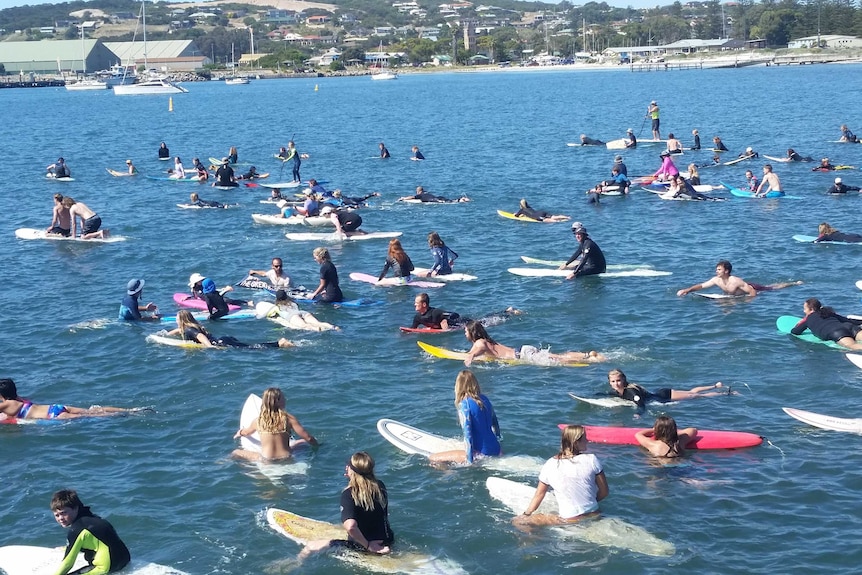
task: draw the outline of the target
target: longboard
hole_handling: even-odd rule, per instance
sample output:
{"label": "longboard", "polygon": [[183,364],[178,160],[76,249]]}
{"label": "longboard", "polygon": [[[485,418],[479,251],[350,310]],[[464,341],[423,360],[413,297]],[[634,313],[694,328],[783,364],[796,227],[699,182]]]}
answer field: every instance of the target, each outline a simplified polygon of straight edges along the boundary
{"label": "longboard", "polygon": [[447,329],[439,329],[424,327],[410,328],[412,327],[401,326],[403,327],[399,327],[400,331],[404,333],[432,334],[453,332],[462,329],[459,327],[451,327]]}
{"label": "longboard", "polygon": [[548,219],[544,220],[540,220],[532,218],[525,216],[517,216],[513,213],[508,212],[501,210],[497,210],[498,215],[504,218],[520,221],[526,222],[537,223],[545,223],[549,224],[554,223],[566,223],[559,221],[553,221]]}
{"label": "longboard", "polygon": [[434,453],[458,450],[465,450],[465,445],[463,440],[440,436],[390,419],[380,419],[377,423],[377,428],[379,432],[385,439],[404,452],[411,454],[419,454],[427,457]]}
{"label": "longboard", "polygon": [[[348,548],[344,548],[334,555],[338,559],[362,569],[380,573],[427,573],[461,575],[468,574],[458,564],[451,561],[409,551],[395,551],[391,554],[383,555],[355,551]],[[271,508],[267,510],[267,521],[270,527],[278,533],[302,546],[316,540],[346,540],[346,533],[343,527],[334,524],[305,517],[281,509]]]}
{"label": "longboard", "polygon": [[151,334],[146,337],[146,341],[156,344],[189,349],[204,349],[204,345],[197,342],[198,341],[184,340],[179,338],[158,334]]}
{"label": "longboard", "polygon": [[814,335],[808,328],[800,335],[791,334],[791,329],[802,319],[801,317],[785,315],[779,317],[776,321],[776,326],[779,332],[792,335],[807,342],[822,344],[835,349],[845,350],[847,349],[840,345],[836,342],[823,340]]}
{"label": "longboard", "polygon": [[446,284],[442,282],[436,282],[411,279],[407,281],[403,278],[384,278],[378,282],[377,277],[363,273],[353,272],[348,275],[353,280],[385,287],[402,286],[409,286],[427,289],[444,287]]}
{"label": "longboard", "polygon": [[856,366],[862,369],[862,355],[858,354],[850,353],[845,354],[845,356],[848,360]]}
{"label": "longboard", "polygon": [[45,176],[45,177],[50,180],[60,182],[71,182],[75,181],[75,179],[71,177],[55,177],[49,174]]}
{"label": "longboard", "polygon": [[[798,242],[807,243],[813,243],[817,240],[817,236],[813,236],[797,234],[792,236],[792,239]],[[816,243],[823,244],[850,245],[858,245],[862,242],[851,242],[829,241],[822,241]]]}
{"label": "longboard", "polygon": [[452,281],[472,281],[478,279],[477,276],[461,273],[439,274],[435,276],[430,276],[426,275],[430,272],[430,268],[414,268],[414,277],[427,277],[435,281],[451,282]]}
{"label": "longboard", "polygon": [[793,418],[812,426],[828,430],[860,434],[862,434],[862,419],[856,418],[840,418],[792,408],[782,407],[783,411]]}
{"label": "longboard", "polygon": [[[65,549],[63,547],[53,548],[19,545],[0,547],[0,570],[7,575],[50,575],[56,572],[63,559]],[[133,559],[121,572],[125,575],[188,575],[188,574],[170,567]],[[71,570],[77,570],[87,565],[82,552],[79,556]]]}
{"label": "longboard", "polygon": [[82,239],[78,237],[65,236],[53,234],[47,234],[44,230],[28,228],[20,228],[15,230],[15,234],[16,238],[24,240],[42,240],[71,241],[85,243],[114,243],[126,241],[127,238],[123,236],[110,236],[107,238],[102,238]]}
{"label": "longboard", "polygon": [[625,149],[627,144],[629,140],[625,139],[616,139],[605,143],[607,149]]}
{"label": "longboard", "polygon": [[296,188],[301,186],[303,182],[269,182],[265,183],[260,183],[258,186],[266,188],[273,189]]}
{"label": "longboard", "polygon": [[[752,447],[760,445],[763,440],[762,436],[746,432],[698,430],[697,436],[686,445],[686,449],[697,449],[701,450],[718,449],[732,449]],[[638,428],[590,426],[584,426],[588,442],[618,445],[639,445],[635,437],[636,433],[643,430]],[[558,424],[559,429],[564,429],[569,424]]]}
{"label": "longboard", "polygon": [[[238,310],[221,317],[219,320],[244,320],[257,319],[256,312],[253,310]],[[209,312],[196,312],[191,314],[197,322],[209,320]],[[162,323],[176,323],[176,315],[170,316],[162,316],[159,321]]]}
{"label": "longboard", "polygon": [[588,398],[569,393],[568,395],[573,399],[592,405],[596,406],[609,408],[612,407],[637,407],[637,403],[622,398],[609,396]]}
{"label": "longboard", "polygon": [[691,295],[703,298],[716,300],[743,299],[750,296],[746,294],[740,295],[735,295],[723,293],[714,293],[695,291],[697,292],[690,292]]}
{"label": "longboard", "polygon": [[[557,267],[567,264],[565,260],[547,260],[525,256],[520,256],[525,263]],[[651,269],[654,267],[649,264],[608,264],[606,269],[617,271],[623,270],[646,269]],[[570,265],[574,265],[580,260],[577,260]]]}
{"label": "longboard", "polygon": [[146,178],[148,179],[160,181],[167,181],[181,183],[202,183],[200,179],[196,176],[192,177],[178,178],[174,178],[166,176],[157,176],[147,175]]}
{"label": "longboard", "polygon": [[[424,342],[418,341],[417,344],[423,351],[437,358],[463,361],[467,358],[467,353],[454,351],[428,344]],[[533,364],[520,360],[514,359],[501,359],[483,356],[473,358],[473,362],[497,362],[510,364],[533,365]],[[591,364],[586,363],[574,363],[564,363],[554,364],[554,366],[573,367],[585,367]]]}
{"label": "longboard", "polygon": [[[658,538],[642,528],[615,518],[598,517],[567,525],[555,526],[550,529],[553,533],[562,537],[572,537],[588,543],[626,549],[636,553],[653,556],[671,556],[676,552],[673,543]],[[486,481],[486,488],[493,499],[502,503],[510,511],[516,514],[523,512],[529,504],[535,492],[535,488],[529,485],[497,477],[489,477]],[[558,514],[558,506],[554,492],[548,490],[537,512],[549,514]]]}
{"label": "longboard", "polygon": [[[202,310],[207,310],[207,304],[205,300],[199,299],[190,294],[184,293],[176,293],[172,296],[174,301],[178,306],[186,308]],[[237,311],[241,307],[234,304],[228,304],[229,311]]]}
{"label": "longboard", "polygon": [[135,176],[139,175],[137,173],[133,174],[128,173],[128,171],[119,171],[108,168],[106,168],[106,171],[111,175],[115,177],[126,177]]}
{"label": "longboard", "polygon": [[[556,269],[532,268],[509,268],[508,271],[513,274],[525,277],[567,277],[571,272],[570,268],[562,270]],[[597,275],[601,277],[613,278],[618,277],[655,277],[672,275],[672,272],[649,269],[635,269],[629,270],[606,272]]]}
{"label": "longboard", "polygon": [[310,233],[288,233],[284,235],[288,239],[296,241],[355,241],[381,239],[387,239],[400,237],[403,232],[371,232],[363,234],[358,234],[354,233],[349,235],[334,233],[320,233],[312,232]]}

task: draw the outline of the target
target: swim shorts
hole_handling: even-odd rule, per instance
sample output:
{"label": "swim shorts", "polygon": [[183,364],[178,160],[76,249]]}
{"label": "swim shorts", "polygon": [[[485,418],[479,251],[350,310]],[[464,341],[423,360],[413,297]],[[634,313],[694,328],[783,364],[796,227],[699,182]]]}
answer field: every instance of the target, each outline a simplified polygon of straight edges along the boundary
{"label": "swim shorts", "polygon": [[93,216],[84,220],[82,228],[82,235],[84,235],[96,232],[100,229],[102,222],[101,218],[97,215],[93,215]]}

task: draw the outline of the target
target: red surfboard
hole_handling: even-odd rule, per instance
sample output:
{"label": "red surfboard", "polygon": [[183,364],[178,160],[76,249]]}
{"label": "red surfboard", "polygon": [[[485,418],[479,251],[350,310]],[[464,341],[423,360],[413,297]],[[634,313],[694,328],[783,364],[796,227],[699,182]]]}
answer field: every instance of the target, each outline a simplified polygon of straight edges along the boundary
{"label": "red surfboard", "polygon": [[[745,432],[699,430],[694,440],[686,445],[686,449],[732,449],[759,446],[764,439],[756,434]],[[598,426],[585,426],[588,442],[621,445],[639,445],[635,437],[636,433],[645,428],[608,427]],[[564,429],[568,424],[558,424],[559,429]]]}

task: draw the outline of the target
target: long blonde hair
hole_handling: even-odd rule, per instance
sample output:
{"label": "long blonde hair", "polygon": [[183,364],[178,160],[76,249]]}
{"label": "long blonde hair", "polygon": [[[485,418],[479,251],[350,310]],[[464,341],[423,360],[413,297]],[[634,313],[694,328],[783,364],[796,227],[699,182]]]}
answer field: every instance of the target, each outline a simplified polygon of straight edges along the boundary
{"label": "long blonde hair", "polygon": [[580,425],[569,425],[561,431],[561,445],[560,450],[556,456],[557,460],[566,459],[570,459],[582,453],[578,446],[579,439],[587,437],[584,427]]}
{"label": "long blonde hair", "polygon": [[288,425],[287,413],[284,409],[286,400],[282,391],[278,388],[274,387],[270,387],[265,390],[262,396],[262,405],[258,420],[258,428],[261,432],[272,433],[289,433],[291,430]]}
{"label": "long blonde hair", "polygon": [[455,406],[459,405],[461,401],[468,397],[473,399],[477,404],[481,410],[484,410],[484,405],[480,397],[481,393],[480,387],[476,378],[472,371],[466,369],[459,372],[455,384]]}
{"label": "long blonde hair", "polygon": [[385,509],[388,504],[387,498],[374,474],[374,460],[367,452],[362,451],[352,454],[348,466],[353,472],[349,477],[348,488],[355,504],[367,511],[372,511],[376,503]]}
{"label": "long blonde hair", "polygon": [[180,330],[181,339],[186,340],[185,331],[189,328],[193,328],[197,330],[201,333],[208,336],[209,332],[196,320],[190,311],[186,310],[180,310],[177,314],[176,319],[177,325]]}

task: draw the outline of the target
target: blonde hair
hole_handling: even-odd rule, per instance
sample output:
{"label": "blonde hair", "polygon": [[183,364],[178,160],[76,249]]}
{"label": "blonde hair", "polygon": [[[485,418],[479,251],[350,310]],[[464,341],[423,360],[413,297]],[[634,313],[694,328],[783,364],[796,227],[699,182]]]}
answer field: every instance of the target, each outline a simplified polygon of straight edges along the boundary
{"label": "blonde hair", "polygon": [[699,177],[699,173],[696,165],[692,163],[688,166],[689,178],[690,179],[694,177]]}
{"label": "blonde hair", "polygon": [[326,261],[331,261],[331,258],[327,248],[323,247],[318,247],[313,250],[313,257],[316,258],[322,259]]}
{"label": "blonde hair", "polygon": [[819,224],[818,229],[819,235],[823,235],[836,233],[839,231],[834,228],[826,222],[822,222],[824,223]]}
{"label": "blonde hair", "polygon": [[477,404],[481,410],[484,410],[484,405],[480,397],[481,391],[477,380],[472,371],[466,369],[459,372],[455,384],[455,405],[457,406],[463,400],[468,397],[473,399]]}
{"label": "blonde hair", "polygon": [[203,334],[208,336],[209,332],[196,320],[190,311],[186,310],[180,310],[177,314],[176,319],[177,325],[180,330],[181,339],[185,340],[185,332],[187,328],[191,327],[196,329]]}
{"label": "blonde hair", "polygon": [[575,457],[581,453],[577,443],[582,439],[586,437],[586,433],[584,427],[580,425],[569,425],[561,431],[561,445],[560,450],[556,456],[557,459],[567,459]]}
{"label": "blonde hair", "polygon": [[260,413],[258,419],[258,429],[262,432],[275,434],[278,433],[290,433],[291,430],[288,424],[287,414],[284,408],[286,400],[282,391],[278,388],[274,387],[270,387],[265,390],[262,396],[262,404]]}
{"label": "blonde hair", "polygon": [[376,503],[384,508],[388,505],[387,498],[374,474],[374,460],[367,452],[361,451],[353,454],[348,464],[354,473],[350,474],[348,488],[354,503],[366,511],[372,511]]}

